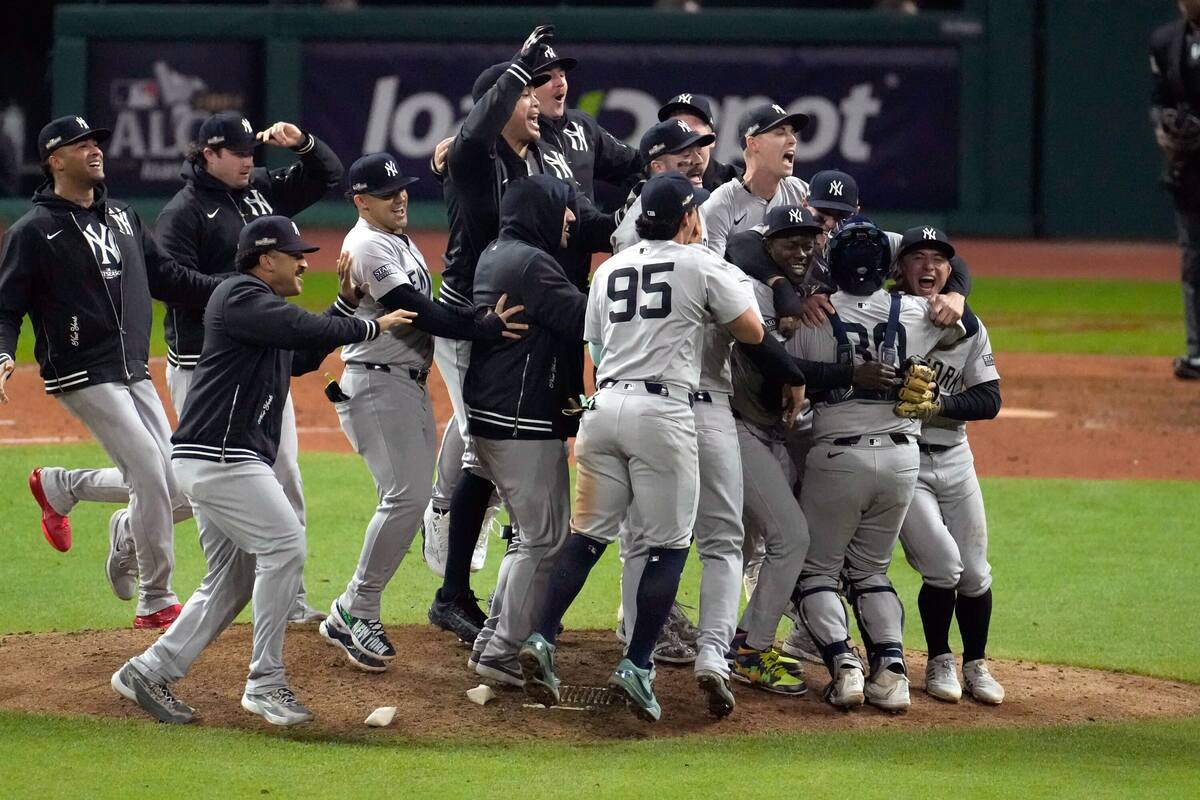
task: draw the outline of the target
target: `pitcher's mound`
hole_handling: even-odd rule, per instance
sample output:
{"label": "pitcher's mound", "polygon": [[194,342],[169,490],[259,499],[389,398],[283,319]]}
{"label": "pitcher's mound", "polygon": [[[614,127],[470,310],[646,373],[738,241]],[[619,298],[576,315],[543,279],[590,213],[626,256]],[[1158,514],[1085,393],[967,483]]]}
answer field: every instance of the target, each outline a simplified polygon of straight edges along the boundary
{"label": "pitcher's mound", "polygon": [[[399,656],[385,674],[367,674],[348,665],[340,651],[327,644],[312,626],[289,626],[285,657],[292,689],[316,713],[316,721],[293,730],[298,736],[346,740],[425,737],[485,740],[553,739],[582,741],[658,736],[778,733],[835,729],[886,729],[961,726],[1047,725],[1200,714],[1200,686],[1130,675],[1020,661],[992,661],[992,672],[1008,691],[1004,705],[989,708],[967,699],[955,705],[938,702],[923,693],[924,655],[908,653],[913,703],[906,715],[893,716],[868,706],[845,714],[820,700],[827,677],[823,666],[805,665],[809,691],[804,697],[781,697],[734,683],[738,705],[732,716],[720,721],[709,718],[689,667],[660,666],[656,686],[664,717],[658,724],[643,724],[619,704],[592,711],[528,708],[522,691],[497,687],[498,697],[483,708],[468,701],[465,692],[484,681],[466,669],[468,650],[449,635],[427,626],[388,626]],[[0,709],[150,720],[137,706],[117,696],[108,685],[112,672],[155,640],[153,632],[117,630],[7,636],[0,638]],[[175,692],[200,712],[200,725],[261,730],[272,727],[239,708],[250,653],[251,627],[237,624],[210,646]],[[603,686],[620,655],[617,640],[607,631],[569,631],[561,637],[558,662],[561,679],[571,684]],[[363,725],[368,713],[381,705],[399,708],[391,727],[376,730]]]}

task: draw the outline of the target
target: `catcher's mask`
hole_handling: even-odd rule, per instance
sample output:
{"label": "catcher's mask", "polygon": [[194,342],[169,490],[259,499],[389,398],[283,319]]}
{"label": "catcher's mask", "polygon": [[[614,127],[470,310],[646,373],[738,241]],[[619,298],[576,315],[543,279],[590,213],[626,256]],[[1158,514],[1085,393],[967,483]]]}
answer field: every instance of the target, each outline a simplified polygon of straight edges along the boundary
{"label": "catcher's mask", "polygon": [[886,234],[865,217],[855,216],[845,221],[830,239],[827,251],[827,263],[832,279],[839,289],[855,295],[870,295],[882,287],[891,262],[891,248]]}

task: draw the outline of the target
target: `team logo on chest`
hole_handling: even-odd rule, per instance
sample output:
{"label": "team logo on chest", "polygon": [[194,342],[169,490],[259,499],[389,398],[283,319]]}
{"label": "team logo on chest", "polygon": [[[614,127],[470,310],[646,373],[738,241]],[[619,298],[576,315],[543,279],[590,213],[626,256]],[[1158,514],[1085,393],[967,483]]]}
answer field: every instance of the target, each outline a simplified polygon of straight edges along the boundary
{"label": "team logo on chest", "polygon": [[543,157],[545,164],[551,168],[557,177],[563,180],[573,179],[573,173],[563,154],[552,151],[544,152]]}
{"label": "team logo on chest", "polygon": [[82,231],[86,240],[91,248],[97,262],[104,271],[102,267],[121,263],[121,254],[116,241],[110,229],[103,224],[89,223]]}
{"label": "team logo on chest", "polygon": [[243,202],[250,212],[252,216],[263,216],[272,214],[273,208],[259,190],[251,188],[243,198]]}
{"label": "team logo on chest", "polygon": [[564,127],[564,133],[567,137],[573,150],[580,151],[589,151],[589,145],[585,132],[582,127],[578,122],[572,122]]}

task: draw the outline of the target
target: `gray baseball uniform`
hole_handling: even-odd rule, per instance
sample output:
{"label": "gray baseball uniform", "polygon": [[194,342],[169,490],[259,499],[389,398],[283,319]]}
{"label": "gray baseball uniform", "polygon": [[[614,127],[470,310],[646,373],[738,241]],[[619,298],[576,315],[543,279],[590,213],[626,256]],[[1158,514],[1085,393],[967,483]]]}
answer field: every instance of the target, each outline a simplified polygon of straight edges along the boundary
{"label": "gray baseball uniform", "polygon": [[[693,410],[697,434],[699,494],[694,533],[702,565],[701,579],[698,651],[695,666],[696,671],[714,671],[727,676],[729,671],[725,655],[736,628],[742,558],[742,478],[741,455],[730,402],[733,388],[729,363],[734,340],[722,327],[709,323],[704,329],[700,377]],[[636,593],[650,548],[626,534],[639,526],[637,518],[631,513],[621,537],[627,580],[622,582],[622,606],[626,629],[631,631],[636,619]],[[736,269],[733,273],[744,306],[753,306],[751,280]]]}
{"label": "gray baseball uniform", "polygon": [[[605,262],[593,278],[585,326],[585,339],[603,349],[598,369],[594,408],[584,414],[576,444],[577,494],[572,530],[602,542],[616,540],[622,520],[632,508],[641,527],[632,533],[631,543],[673,549],[687,548],[694,525],[699,488],[696,426],[689,396],[698,389],[705,324],[711,320],[723,325],[739,317],[750,305],[739,285],[735,268],[697,248],[668,241],[644,241]],[[624,584],[635,586],[640,582],[626,574]]]}
{"label": "gray baseball uniform", "polygon": [[728,238],[736,233],[748,230],[763,223],[767,211],[778,206],[802,204],[809,194],[808,183],[790,175],[781,181],[775,194],[770,200],[764,200],[747,189],[741,179],[734,179],[717,188],[700,208],[709,248],[720,256],[724,256]]}
{"label": "gray baseball uniform", "polygon": [[[954,589],[969,597],[980,596],[991,587],[991,570],[987,558],[987,526],[982,496],[973,465],[973,458],[967,438],[965,422],[937,417],[924,423],[920,441],[920,469],[914,497],[901,529],[900,537],[908,561],[921,575],[925,582],[937,588]],[[947,348],[936,350],[929,356],[943,394],[954,394],[977,384],[1000,380],[987,332],[981,322],[978,332]]]}
{"label": "gray baseball uniform", "polygon": [[[339,384],[349,399],[335,404],[341,426],[352,446],[366,462],[376,485],[379,503],[367,528],[357,570],[338,602],[352,616],[368,619],[379,619],[382,593],[409,549],[430,497],[436,438],[436,427],[424,379],[433,360],[434,337],[412,326],[400,326],[387,335],[342,347],[341,356],[346,365]],[[379,229],[360,218],[344,239],[342,249],[352,255],[351,275],[356,285],[367,287],[354,316],[369,320],[388,312],[377,300],[399,286],[410,286],[430,298],[432,282],[422,255],[408,237]]]}
{"label": "gray baseball uniform", "polygon": [[[800,583],[801,593],[800,612],[832,671],[834,657],[848,652],[848,621],[836,594],[842,571],[872,665],[903,662],[902,640],[903,608],[886,574],[891,556],[917,481],[919,458],[916,439],[921,423],[894,416],[892,398],[857,395],[853,390],[834,394],[815,405],[813,428],[814,444],[808,456],[800,503],[813,535]],[[901,363],[908,356],[927,356],[937,345],[956,342],[965,332],[961,323],[945,330],[929,321],[927,301],[911,296],[899,296],[894,354],[885,352],[893,297],[882,290],[866,297],[839,292],[830,297],[849,339],[856,363],[868,352],[880,360]],[[808,360],[837,361],[839,346],[829,319],[819,328],[801,328],[796,335],[799,352]]]}
{"label": "gray baseball uniform", "polygon": [[[758,399],[762,376],[737,357],[734,406],[739,412],[736,431],[741,450],[741,473],[745,499],[742,513],[747,531],[753,530],[763,543],[761,564],[756,572],[754,589],[751,593],[739,627],[746,631],[746,646],[760,651],[772,646],[779,621],[788,605],[805,560],[809,544],[809,530],[793,491],[796,480],[796,472],[787,449],[787,433],[781,425],[779,412],[765,409]],[[759,282],[754,282],[755,297],[765,322],[766,334],[787,341],[779,332],[771,289]]]}

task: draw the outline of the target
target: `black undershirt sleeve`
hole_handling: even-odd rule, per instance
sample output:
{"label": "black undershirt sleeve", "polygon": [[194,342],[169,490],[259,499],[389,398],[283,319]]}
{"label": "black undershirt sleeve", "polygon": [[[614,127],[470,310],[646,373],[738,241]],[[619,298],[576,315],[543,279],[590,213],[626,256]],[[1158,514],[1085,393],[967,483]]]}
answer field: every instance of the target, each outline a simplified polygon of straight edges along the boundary
{"label": "black undershirt sleeve", "polygon": [[805,375],[796,362],[786,351],[781,343],[771,335],[766,335],[760,343],[756,345],[741,343],[737,345],[750,360],[768,380],[791,386],[800,386],[806,383]]}
{"label": "black undershirt sleeve", "polygon": [[1001,407],[1001,398],[998,379],[975,385],[957,394],[943,396],[940,416],[950,419],[964,421],[994,419]]}
{"label": "black undershirt sleeve", "polygon": [[504,322],[494,314],[487,314],[481,318],[476,317],[477,311],[473,309],[457,309],[432,300],[408,284],[392,289],[377,301],[390,311],[403,309],[417,312],[418,316],[412,322],[413,327],[432,335],[445,338],[465,340],[482,340],[496,338],[504,328]]}

